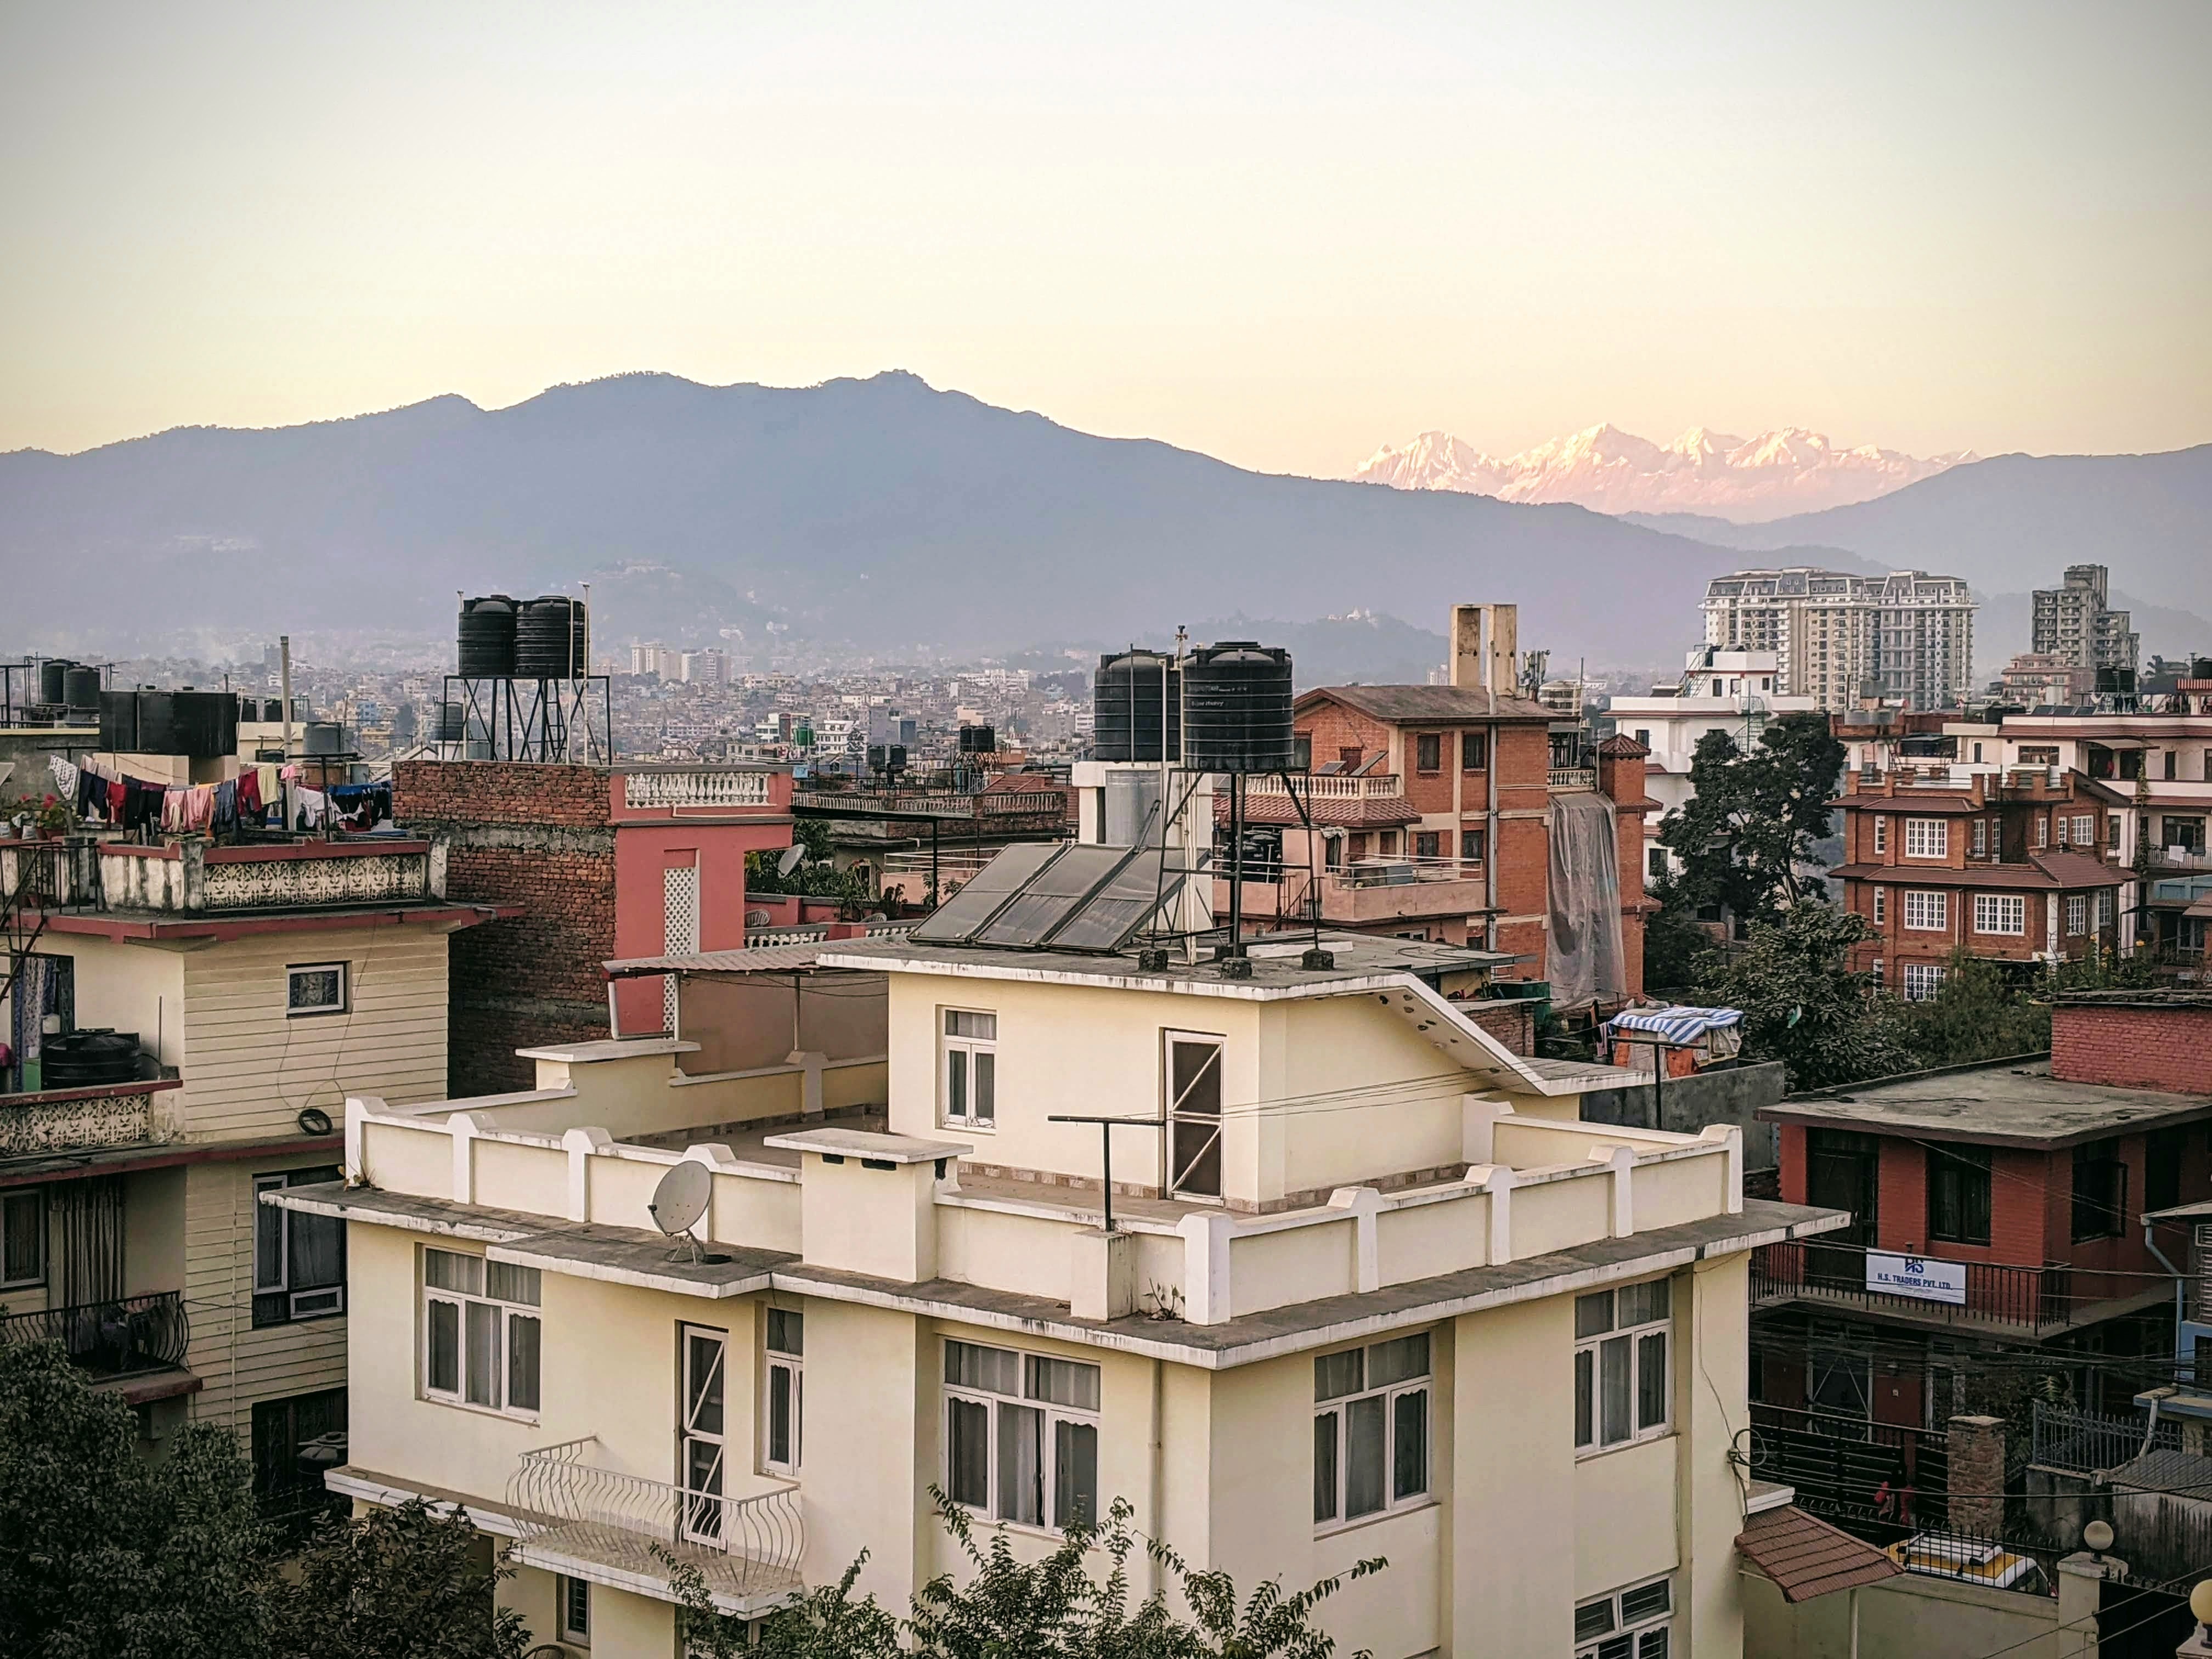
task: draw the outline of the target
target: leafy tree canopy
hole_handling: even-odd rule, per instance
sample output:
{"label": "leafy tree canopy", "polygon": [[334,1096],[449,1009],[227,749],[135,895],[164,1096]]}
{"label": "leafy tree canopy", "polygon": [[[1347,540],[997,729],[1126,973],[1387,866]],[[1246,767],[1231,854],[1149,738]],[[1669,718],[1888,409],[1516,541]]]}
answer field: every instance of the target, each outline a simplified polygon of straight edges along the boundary
{"label": "leafy tree canopy", "polygon": [[1818,892],[1803,872],[1824,864],[1814,849],[1831,831],[1830,802],[1839,786],[1846,752],[1822,714],[1803,713],[1779,716],[1765,725],[1756,744],[1747,751],[1727,731],[1708,732],[1693,751],[1691,772],[1692,799],[1663,819],[1658,839],[1682,860],[1680,893],[1691,907],[1720,904],[1744,922],[1776,921],[1788,906]]}
{"label": "leafy tree canopy", "polygon": [[1917,1063],[1905,1042],[1896,1004],[1845,967],[1845,953],[1867,933],[1863,918],[1817,902],[1793,905],[1776,921],[1753,923],[1746,945],[1704,981],[1714,1002],[1745,1012],[1743,1056],[1749,1060],[1784,1060],[1791,1090],[1821,1088],[1914,1069]]}

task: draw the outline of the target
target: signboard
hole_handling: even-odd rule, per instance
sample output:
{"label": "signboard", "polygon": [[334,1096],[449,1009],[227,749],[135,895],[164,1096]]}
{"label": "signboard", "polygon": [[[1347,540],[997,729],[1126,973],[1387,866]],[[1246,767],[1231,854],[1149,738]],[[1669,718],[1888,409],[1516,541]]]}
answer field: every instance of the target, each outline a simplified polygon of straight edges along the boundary
{"label": "signboard", "polygon": [[1964,1306],[1966,1300],[1966,1265],[1923,1257],[1869,1251],[1865,1257],[1867,1290]]}

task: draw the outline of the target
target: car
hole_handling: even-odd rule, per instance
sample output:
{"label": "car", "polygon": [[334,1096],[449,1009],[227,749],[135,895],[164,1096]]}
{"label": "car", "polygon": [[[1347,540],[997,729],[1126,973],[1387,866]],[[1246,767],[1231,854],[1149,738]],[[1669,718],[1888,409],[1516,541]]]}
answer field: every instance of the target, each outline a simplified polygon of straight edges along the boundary
{"label": "car", "polygon": [[1886,1553],[1907,1572],[2045,1595],[2052,1593],[2042,1568],[2034,1559],[2007,1550],[1986,1540],[1929,1531],[1890,1546]]}

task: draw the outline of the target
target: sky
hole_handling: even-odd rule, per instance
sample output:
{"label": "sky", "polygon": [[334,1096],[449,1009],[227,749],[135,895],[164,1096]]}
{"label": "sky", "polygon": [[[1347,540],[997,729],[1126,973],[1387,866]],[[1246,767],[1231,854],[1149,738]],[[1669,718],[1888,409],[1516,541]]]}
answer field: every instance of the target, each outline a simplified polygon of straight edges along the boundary
{"label": "sky", "polygon": [[392,407],[450,391],[499,407],[556,384],[647,368],[706,381],[804,385],[892,368],[1092,432],[1158,437],[1262,470],[1342,476],[1383,444],[1437,428],[1501,453],[1605,420],[1661,441],[1692,424],[1747,434],[1787,423],[1911,451],[2148,452],[2212,439],[2212,4],[1451,5],[617,4],[112,5],[0,6],[0,447],[74,451],[180,424],[274,426]]}

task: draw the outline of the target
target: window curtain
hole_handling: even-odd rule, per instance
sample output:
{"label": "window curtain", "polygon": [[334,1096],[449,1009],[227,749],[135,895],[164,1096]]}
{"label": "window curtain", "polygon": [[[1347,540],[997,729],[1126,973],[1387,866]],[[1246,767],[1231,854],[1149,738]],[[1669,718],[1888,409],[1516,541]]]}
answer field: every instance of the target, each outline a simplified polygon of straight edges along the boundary
{"label": "window curtain", "polygon": [[58,1183],[52,1189],[63,1305],[76,1306],[119,1300],[124,1291],[124,1180],[116,1175]]}

